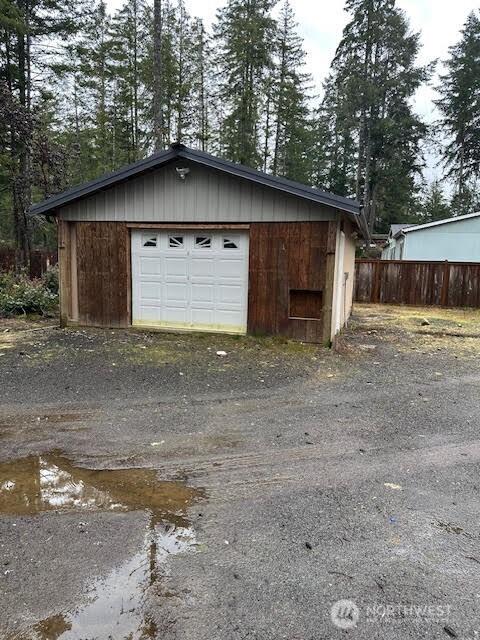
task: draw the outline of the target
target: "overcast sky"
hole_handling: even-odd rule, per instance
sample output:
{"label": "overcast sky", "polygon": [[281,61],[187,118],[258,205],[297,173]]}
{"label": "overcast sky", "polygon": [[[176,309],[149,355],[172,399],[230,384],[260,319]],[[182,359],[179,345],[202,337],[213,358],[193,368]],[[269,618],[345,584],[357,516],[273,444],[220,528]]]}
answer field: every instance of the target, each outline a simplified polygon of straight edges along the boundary
{"label": "overcast sky", "polygon": [[[320,93],[323,80],[328,72],[330,64],[348,15],[343,10],[345,0],[291,0],[291,4],[295,11],[300,33],[304,39],[304,45],[307,55],[307,69],[313,76],[317,92]],[[397,0],[397,5],[405,11],[414,30],[421,32],[422,48],[419,61],[425,63],[437,59],[445,58],[449,46],[458,40],[459,32],[469,13],[478,7],[478,3],[473,0]],[[189,13],[203,18],[208,26],[213,21],[217,8],[225,3],[221,0],[185,0]],[[425,87],[416,95],[416,108],[428,121],[432,121],[436,115],[432,101],[434,94],[433,88]],[[114,10],[122,5],[122,0],[105,0],[110,9]],[[435,172],[431,166],[431,178]]]}

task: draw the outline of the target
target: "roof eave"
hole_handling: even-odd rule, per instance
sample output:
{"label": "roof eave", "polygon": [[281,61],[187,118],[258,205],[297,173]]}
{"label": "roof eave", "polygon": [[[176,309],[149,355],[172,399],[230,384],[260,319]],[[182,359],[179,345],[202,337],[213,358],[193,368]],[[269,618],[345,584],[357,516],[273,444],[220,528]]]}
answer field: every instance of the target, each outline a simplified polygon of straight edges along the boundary
{"label": "roof eave", "polygon": [[200,152],[186,148],[179,151],[178,156],[183,158],[236,176],[242,178],[253,181],[259,184],[310,200],[317,203],[336,208],[354,215],[360,215],[360,205],[357,201],[339,196],[304,185],[277,176],[273,176],[242,165],[231,163],[225,160],[211,156],[207,158]]}
{"label": "roof eave", "polygon": [[476,212],[471,212],[473,213],[453,217],[428,223],[421,224],[406,228],[402,231],[410,233],[414,231],[418,231],[435,227],[466,220],[474,218],[480,216],[480,211]]}
{"label": "roof eave", "polygon": [[177,157],[177,153],[173,149],[169,149],[132,164],[94,180],[72,188],[60,194],[51,197],[37,204],[31,206],[29,212],[32,214],[43,214],[56,215],[56,210],[70,203],[101,191],[113,185],[122,182],[160,166],[164,165]]}

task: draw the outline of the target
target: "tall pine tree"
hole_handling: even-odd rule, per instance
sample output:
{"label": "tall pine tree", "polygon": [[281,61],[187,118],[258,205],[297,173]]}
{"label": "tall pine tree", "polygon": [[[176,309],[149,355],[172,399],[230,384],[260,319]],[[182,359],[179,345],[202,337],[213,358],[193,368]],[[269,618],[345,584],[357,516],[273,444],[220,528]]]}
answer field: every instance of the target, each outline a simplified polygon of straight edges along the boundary
{"label": "tall pine tree", "polygon": [[2,155],[1,181],[6,180],[9,195],[2,199],[2,217],[11,217],[11,226],[16,245],[27,263],[31,246],[32,222],[27,213],[36,190],[35,180],[38,174],[33,153],[35,142],[34,136],[36,127],[42,128],[40,109],[46,92],[51,69],[61,48],[61,41],[73,35],[77,28],[77,20],[84,8],[83,2],[51,0],[38,0],[31,2],[24,0],[2,0],[0,8],[0,80],[4,102],[3,110],[12,116],[1,126],[4,130]]}
{"label": "tall pine tree", "polygon": [[312,139],[309,108],[308,87],[312,78],[302,70],[305,64],[305,54],[302,47],[302,41],[296,32],[297,26],[291,6],[287,0],[281,8],[275,46],[275,64],[271,91],[274,115],[272,130],[272,158],[270,168],[273,174],[280,175],[302,182],[308,182],[311,174],[310,165],[310,150]]}
{"label": "tall pine tree", "polygon": [[428,187],[421,203],[420,214],[420,223],[426,223],[433,222],[451,217],[451,208],[439,181],[435,179]]}
{"label": "tall pine tree", "polygon": [[145,137],[144,114],[146,107],[144,68],[147,52],[146,43],[148,39],[146,20],[146,9],[144,0],[126,0],[125,4],[113,17],[110,28],[111,51],[111,73],[114,77],[113,82],[112,128],[113,142],[113,165],[117,166],[137,160],[144,155],[146,143]]}
{"label": "tall pine tree", "polygon": [[169,0],[156,0],[150,28],[152,35],[152,44],[147,65],[147,91],[152,96],[151,109],[155,147],[157,149],[164,148],[173,142],[179,142],[190,145],[196,144],[201,137],[201,127],[205,128],[205,120],[201,115],[200,94],[206,100],[206,88],[207,84],[205,66],[207,62],[207,46],[205,42],[205,34],[201,22],[192,18],[187,11],[184,0],[176,0],[175,5]]}
{"label": "tall pine tree", "polygon": [[[417,89],[428,77],[429,69],[416,65],[419,48],[419,36],[410,32],[408,23],[402,11],[397,8],[394,0],[347,0],[346,9],[350,15],[350,20],[345,28],[333,62],[331,75],[326,84],[325,111],[331,120],[328,127],[335,133],[329,159],[340,163],[341,173],[347,174],[343,180],[347,189],[355,187],[344,195],[353,195],[363,203],[370,229],[377,225],[379,229],[387,227],[390,221],[407,216],[412,205],[416,187],[415,177],[421,172],[420,144],[427,127],[413,111],[412,99]],[[332,165],[326,173],[335,175],[336,170]],[[352,155],[349,143],[353,139],[355,147]],[[342,158],[342,153],[347,153],[352,157]]]}
{"label": "tall pine tree", "polygon": [[472,203],[471,198],[472,182],[479,178],[480,174],[480,20],[478,12],[471,12],[461,33],[461,40],[449,49],[450,57],[445,61],[446,71],[440,78],[440,83],[437,89],[441,97],[436,102],[441,114],[440,125],[447,139],[447,143],[443,151],[442,158],[447,169],[447,177],[452,177],[455,181],[454,209],[458,213],[468,213]]}
{"label": "tall pine tree", "polygon": [[272,67],[272,60],[275,31],[275,22],[271,15],[275,0],[228,0],[226,6],[218,11],[216,24],[214,29],[215,39],[217,73],[219,78],[218,97],[221,104],[221,127],[219,143],[219,151],[231,160],[254,167],[262,167],[262,154],[260,133],[263,102],[268,72]]}

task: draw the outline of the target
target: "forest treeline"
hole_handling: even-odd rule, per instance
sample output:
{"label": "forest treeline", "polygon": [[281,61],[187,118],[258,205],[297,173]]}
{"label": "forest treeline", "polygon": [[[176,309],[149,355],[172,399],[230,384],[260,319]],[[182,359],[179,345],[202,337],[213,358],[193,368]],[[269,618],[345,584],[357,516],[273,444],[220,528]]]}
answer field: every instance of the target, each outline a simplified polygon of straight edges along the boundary
{"label": "forest treeline", "polygon": [[[427,124],[414,105],[419,87],[432,82],[436,61],[426,66],[418,63],[422,35],[412,31],[407,17],[392,0],[345,0],[346,25],[322,88],[316,87],[305,69],[305,53],[291,3],[272,0],[226,0],[210,29],[187,11],[183,0],[128,0],[112,15],[102,0],[0,0],[0,242],[24,249],[52,242],[52,231],[44,222],[26,215],[31,203],[144,157],[177,141],[244,164],[360,200],[372,231],[385,231],[391,222],[426,221],[470,212],[480,207],[477,185],[480,169],[480,20],[478,10],[467,16],[457,43],[445,43],[443,70],[436,84],[438,120]],[[443,178],[428,185],[423,175],[426,156],[439,158]]]}

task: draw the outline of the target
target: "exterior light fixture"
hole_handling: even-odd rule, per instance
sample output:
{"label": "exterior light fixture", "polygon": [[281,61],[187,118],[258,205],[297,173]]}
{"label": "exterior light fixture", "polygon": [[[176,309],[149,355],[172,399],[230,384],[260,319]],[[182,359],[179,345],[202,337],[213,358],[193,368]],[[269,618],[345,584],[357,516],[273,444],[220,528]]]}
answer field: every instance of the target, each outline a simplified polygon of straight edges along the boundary
{"label": "exterior light fixture", "polygon": [[190,168],[186,167],[176,167],[176,170],[177,174],[182,181],[185,181],[186,177],[190,172]]}

